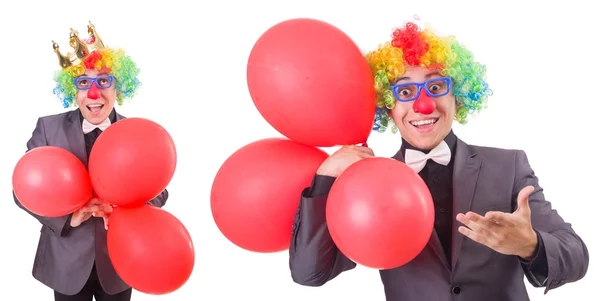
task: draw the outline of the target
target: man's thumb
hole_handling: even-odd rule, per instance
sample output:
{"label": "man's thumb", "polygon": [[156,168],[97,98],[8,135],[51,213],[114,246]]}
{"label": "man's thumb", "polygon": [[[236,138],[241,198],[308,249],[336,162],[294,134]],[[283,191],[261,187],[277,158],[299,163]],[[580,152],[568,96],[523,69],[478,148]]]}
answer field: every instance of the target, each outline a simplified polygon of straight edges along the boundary
{"label": "man's thumb", "polygon": [[529,210],[529,201],[528,199],[530,195],[534,192],[534,187],[532,186],[527,186],[521,190],[518,195],[517,199],[518,209],[523,210]]}

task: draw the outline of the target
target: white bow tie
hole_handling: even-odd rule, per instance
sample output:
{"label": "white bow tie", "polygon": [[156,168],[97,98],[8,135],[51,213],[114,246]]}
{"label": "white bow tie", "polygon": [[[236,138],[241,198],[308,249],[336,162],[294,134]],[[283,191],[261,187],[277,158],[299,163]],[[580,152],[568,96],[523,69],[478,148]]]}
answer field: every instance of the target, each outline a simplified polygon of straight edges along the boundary
{"label": "white bow tie", "polygon": [[405,164],[412,168],[415,172],[419,173],[425,166],[428,159],[430,159],[441,165],[446,165],[450,162],[451,156],[451,151],[449,147],[445,141],[443,141],[433,149],[427,154],[423,153],[423,152],[411,149],[407,149],[405,153]]}
{"label": "white bow tie", "polygon": [[98,128],[102,131],[104,131],[107,127],[111,125],[111,122],[109,118],[106,118],[102,123],[98,125],[94,125],[92,124],[88,121],[84,119],[83,124],[82,122],[82,127],[84,134],[90,133],[91,132],[95,129]]}

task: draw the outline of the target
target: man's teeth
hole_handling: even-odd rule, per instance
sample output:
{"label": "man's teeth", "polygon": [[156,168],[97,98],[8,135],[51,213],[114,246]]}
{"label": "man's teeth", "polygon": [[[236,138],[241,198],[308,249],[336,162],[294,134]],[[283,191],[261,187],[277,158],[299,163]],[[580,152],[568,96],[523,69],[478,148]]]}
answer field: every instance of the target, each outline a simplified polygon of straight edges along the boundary
{"label": "man's teeth", "polygon": [[102,104],[91,104],[89,105],[88,106],[88,107],[93,108],[99,108],[103,106]]}
{"label": "man's teeth", "polygon": [[431,124],[433,124],[438,120],[435,118],[433,119],[421,120],[417,121],[413,121],[410,123],[414,126],[419,126]]}

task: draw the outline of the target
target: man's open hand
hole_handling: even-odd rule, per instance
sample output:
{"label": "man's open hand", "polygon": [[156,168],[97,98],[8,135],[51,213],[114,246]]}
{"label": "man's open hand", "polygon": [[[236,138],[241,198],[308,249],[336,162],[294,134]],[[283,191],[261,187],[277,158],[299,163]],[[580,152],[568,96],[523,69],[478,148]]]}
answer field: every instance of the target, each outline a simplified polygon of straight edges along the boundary
{"label": "man's open hand", "polygon": [[493,211],[487,212],[484,217],[471,211],[465,214],[458,214],[456,219],[465,225],[458,228],[459,232],[473,240],[505,255],[517,255],[524,259],[529,260],[533,256],[538,243],[536,234],[531,225],[531,213],[529,205],[529,197],[534,190],[533,186],[527,186],[520,191],[517,200],[518,207],[515,212],[509,213]]}

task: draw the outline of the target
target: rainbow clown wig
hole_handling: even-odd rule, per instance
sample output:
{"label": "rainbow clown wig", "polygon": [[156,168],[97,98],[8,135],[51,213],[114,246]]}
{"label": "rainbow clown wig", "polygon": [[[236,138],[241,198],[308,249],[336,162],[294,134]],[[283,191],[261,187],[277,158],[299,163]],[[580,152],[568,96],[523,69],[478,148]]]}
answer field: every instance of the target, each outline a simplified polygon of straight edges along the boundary
{"label": "rainbow clown wig", "polygon": [[59,98],[65,109],[73,106],[77,106],[76,100],[77,90],[74,83],[74,79],[84,74],[86,70],[95,70],[108,73],[114,77],[116,82],[117,98],[117,103],[121,106],[126,98],[132,98],[141,84],[137,77],[140,70],[128,55],[127,56],[123,50],[106,48],[97,33],[93,24],[90,22],[88,26],[88,33],[90,37],[88,40],[81,40],[77,31],[71,29],[69,44],[75,51],[66,55],[62,55],[59,50],[57,43],[53,41],[53,48],[58,57],[60,66],[63,68],[57,72],[54,78],[56,82],[56,86],[53,91]]}
{"label": "rainbow clown wig", "polygon": [[457,110],[455,119],[462,124],[467,123],[468,115],[474,112],[478,112],[485,107],[487,99],[492,93],[485,79],[486,70],[485,66],[475,61],[471,52],[457,42],[453,36],[445,37],[439,36],[429,29],[422,30],[415,24],[409,21],[405,26],[394,30],[392,36],[392,40],[381,45],[377,49],[365,54],[374,76],[377,99],[377,107],[373,130],[384,133],[388,127],[392,126],[392,132],[396,133],[397,127],[387,112],[395,107],[396,100],[390,88],[391,84],[395,79],[404,74],[407,66],[420,66],[433,69],[452,79],[453,93],[456,98]]}

